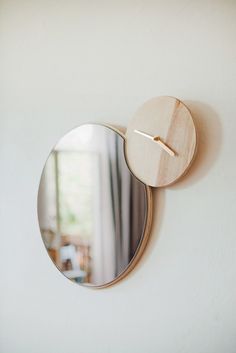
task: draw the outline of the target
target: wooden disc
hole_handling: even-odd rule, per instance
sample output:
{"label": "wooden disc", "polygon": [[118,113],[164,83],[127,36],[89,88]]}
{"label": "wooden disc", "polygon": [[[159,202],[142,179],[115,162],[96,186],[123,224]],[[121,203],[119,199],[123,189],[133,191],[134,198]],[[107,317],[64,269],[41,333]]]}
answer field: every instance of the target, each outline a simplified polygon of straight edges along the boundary
{"label": "wooden disc", "polygon": [[186,106],[179,100],[173,97],[164,96],[151,99],[145,103],[135,114],[126,131],[126,139],[125,150],[127,162],[131,171],[136,177],[149,186],[158,187],[166,186],[171,184],[178,180],[188,169],[193,159],[196,148],[196,132],[194,123],[190,112]]}

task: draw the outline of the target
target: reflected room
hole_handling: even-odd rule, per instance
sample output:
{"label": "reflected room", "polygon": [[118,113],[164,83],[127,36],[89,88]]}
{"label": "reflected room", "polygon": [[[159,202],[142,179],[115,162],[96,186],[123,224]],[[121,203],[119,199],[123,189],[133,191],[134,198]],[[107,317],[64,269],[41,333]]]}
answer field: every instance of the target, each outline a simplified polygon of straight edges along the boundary
{"label": "reflected room", "polygon": [[113,281],[125,271],[136,254],[143,238],[147,216],[147,191],[145,185],[136,179],[130,172],[124,156],[124,138],[119,133],[105,126],[93,124],[87,124],[74,129],[63,137],[55,147],[47,159],[41,178],[38,197],[38,216],[42,237],[47,250],[52,260],[60,271],[68,278],[78,283],[96,286],[102,286]]}

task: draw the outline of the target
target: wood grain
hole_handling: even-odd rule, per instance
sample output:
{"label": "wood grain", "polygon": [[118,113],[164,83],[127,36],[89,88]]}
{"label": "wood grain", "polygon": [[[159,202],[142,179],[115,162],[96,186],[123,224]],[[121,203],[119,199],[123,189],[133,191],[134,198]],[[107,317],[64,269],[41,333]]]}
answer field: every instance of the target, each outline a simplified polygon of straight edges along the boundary
{"label": "wood grain", "polygon": [[[191,163],[195,154],[196,146],[196,132],[194,123],[190,112],[186,106],[179,100],[173,97],[158,97],[150,100],[143,105],[135,114],[133,120],[129,123],[126,135],[126,144],[125,151],[127,162],[131,171],[140,180],[150,186],[157,187],[161,187],[169,185],[175,182],[184,174],[185,174]],[[139,130],[144,132],[153,136],[158,136],[162,142],[174,152],[174,155],[170,155],[166,149],[153,141],[137,134],[134,130]]]}

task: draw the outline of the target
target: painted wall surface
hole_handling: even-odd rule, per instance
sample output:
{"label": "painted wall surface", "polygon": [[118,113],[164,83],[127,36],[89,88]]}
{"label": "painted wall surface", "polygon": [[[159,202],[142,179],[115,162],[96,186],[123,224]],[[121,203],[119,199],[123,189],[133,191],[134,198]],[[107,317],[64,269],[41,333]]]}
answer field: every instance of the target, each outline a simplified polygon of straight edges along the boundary
{"label": "painted wall surface", "polygon": [[[236,164],[235,159],[236,137],[236,2],[232,0],[166,0],[91,1],[41,0],[0,0],[0,221],[1,229],[0,284],[0,353],[132,353],[191,353],[236,353]],[[148,248],[136,270],[119,284],[105,290],[91,290],[77,286],[60,274],[50,261],[42,243],[37,222],[36,199],[41,170],[52,146],[70,129],[84,122],[91,121],[117,123],[125,126],[137,108],[147,99],[161,95],[173,95],[183,100],[193,112],[199,133],[199,150],[197,158],[189,174],[177,184],[169,188],[155,191],[154,196],[155,219]]]}

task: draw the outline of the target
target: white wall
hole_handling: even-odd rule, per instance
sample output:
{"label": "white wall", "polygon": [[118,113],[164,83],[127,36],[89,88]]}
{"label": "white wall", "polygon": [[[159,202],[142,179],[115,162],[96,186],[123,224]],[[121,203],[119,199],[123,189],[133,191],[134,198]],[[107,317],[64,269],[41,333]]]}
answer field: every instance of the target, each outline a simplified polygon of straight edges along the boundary
{"label": "white wall", "polygon": [[[235,353],[236,349],[236,167],[234,154],[236,146],[236,44],[236,2],[228,0],[156,0],[85,1],[79,0],[1,0],[0,5],[0,199],[1,248],[0,265],[0,353],[144,353]],[[193,112],[198,126],[200,139],[198,157],[189,175],[175,186],[155,192],[155,220],[149,246],[138,268],[125,280],[113,287],[105,290],[87,290],[71,283],[60,274],[50,261],[42,243],[37,222],[36,207],[37,188],[42,167],[51,148],[64,133],[80,123],[90,121],[104,121],[126,125],[134,112],[145,100],[157,95],[172,95],[184,100]]]}

